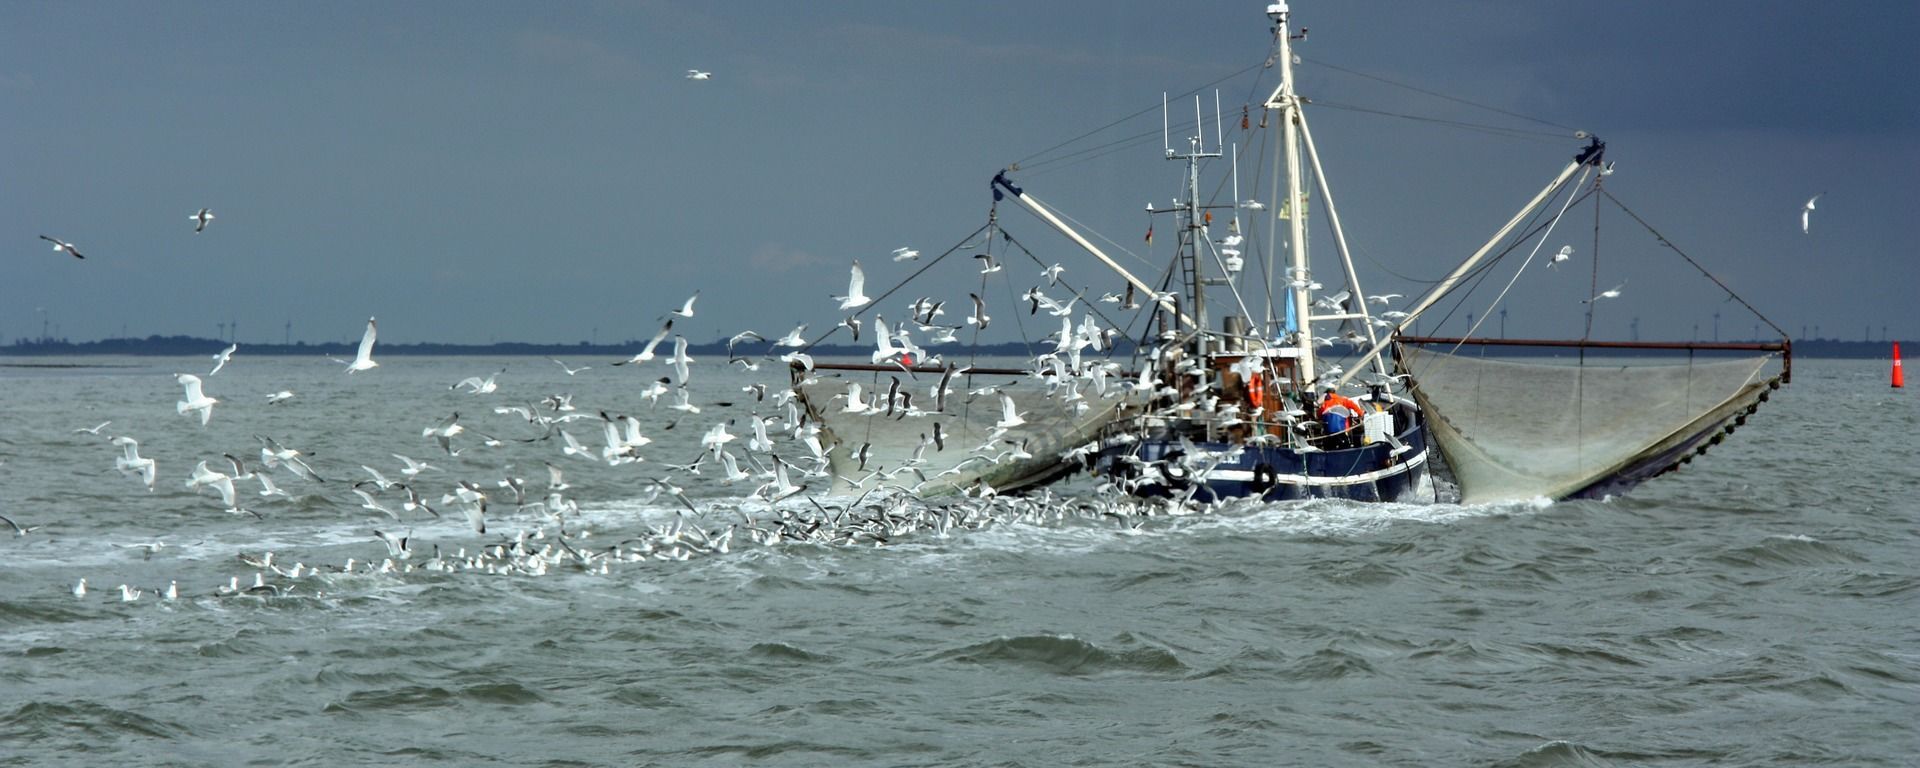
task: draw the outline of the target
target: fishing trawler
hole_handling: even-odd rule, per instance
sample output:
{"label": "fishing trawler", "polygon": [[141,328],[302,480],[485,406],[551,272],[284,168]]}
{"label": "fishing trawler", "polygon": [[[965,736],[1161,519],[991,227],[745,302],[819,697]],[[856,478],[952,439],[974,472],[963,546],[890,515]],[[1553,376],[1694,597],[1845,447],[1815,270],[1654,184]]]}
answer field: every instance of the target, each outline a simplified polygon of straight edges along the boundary
{"label": "fishing trawler", "polygon": [[[1325,497],[1370,501],[1440,501],[1430,443],[1444,456],[1451,499],[1469,503],[1607,496],[1680,466],[1739,426],[1790,374],[1789,343],[1608,342],[1590,338],[1598,296],[1586,302],[1588,336],[1570,341],[1423,337],[1406,331],[1442,299],[1467,300],[1466,282],[1531,243],[1535,253],[1575,201],[1613,199],[1599,184],[1609,170],[1602,141],[1579,131],[1566,165],[1480,248],[1403,311],[1373,314],[1294,82],[1294,33],[1287,3],[1268,5],[1278,83],[1258,105],[1280,164],[1271,201],[1242,200],[1234,145],[1229,199],[1203,195],[1202,167],[1229,154],[1217,94],[1210,127],[1199,95],[1179,142],[1163,95],[1163,157],[1182,165],[1181,194],[1170,207],[1146,209],[1176,234],[1174,253],[1155,281],[1140,278],[1017,179],[1017,166],[994,175],[989,222],[879,298],[883,299],[953,256],[982,276],[965,324],[941,324],[944,300],[927,295],[909,304],[912,323],[872,322],[875,349],[868,363],[794,364],[794,389],[818,428],[842,490],[891,485],[916,492],[1017,492],[1086,470],[1132,495],[1207,502],[1246,497],[1270,501]],[[933,355],[912,341],[914,328],[950,341],[964,328],[977,339],[991,320],[987,275],[1024,259],[1040,266],[1049,286],[1029,289],[1009,311],[1059,318],[1059,330],[1018,366],[984,366],[974,353]],[[1007,231],[998,207],[1008,200],[1066,239],[1121,282],[1124,292],[1072,288],[1071,298],[1049,294],[1059,273]],[[1337,269],[1316,274],[1307,228],[1315,219],[1326,227]],[[1636,355],[1678,352],[1684,359],[1598,366],[1600,352]],[[857,333],[864,323],[858,311],[841,325]],[[1112,320],[1109,313],[1134,312],[1132,323]]]}

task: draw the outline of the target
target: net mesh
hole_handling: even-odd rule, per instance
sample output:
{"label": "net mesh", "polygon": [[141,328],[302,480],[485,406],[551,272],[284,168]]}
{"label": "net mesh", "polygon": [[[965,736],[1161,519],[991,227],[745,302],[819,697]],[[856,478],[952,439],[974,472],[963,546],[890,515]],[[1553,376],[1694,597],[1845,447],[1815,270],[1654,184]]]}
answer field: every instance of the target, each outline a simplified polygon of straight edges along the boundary
{"label": "net mesh", "polygon": [[1424,411],[1433,435],[1460,487],[1462,504],[1616,493],[1675,465],[1757,404],[1778,381],[1782,367],[1778,354],[1652,363],[1642,360],[1587,360],[1580,364],[1484,358],[1409,345],[1401,349],[1403,365],[1413,374],[1413,390]]}

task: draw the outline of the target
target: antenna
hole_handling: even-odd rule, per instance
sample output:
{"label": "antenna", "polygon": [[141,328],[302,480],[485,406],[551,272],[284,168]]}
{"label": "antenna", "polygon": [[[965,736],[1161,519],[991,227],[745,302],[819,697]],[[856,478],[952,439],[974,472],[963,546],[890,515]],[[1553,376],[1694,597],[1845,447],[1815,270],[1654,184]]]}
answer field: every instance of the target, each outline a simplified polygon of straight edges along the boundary
{"label": "antenna", "polygon": [[1163,90],[1163,145],[1166,156],[1170,157],[1174,156],[1174,152],[1171,147],[1170,142],[1170,128],[1167,105],[1167,95]]}
{"label": "antenna", "polygon": [[1204,125],[1201,108],[1201,98],[1197,93],[1195,99],[1196,121],[1196,133],[1191,143],[1195,146],[1193,150],[1196,154],[1204,152]]}
{"label": "antenna", "polygon": [[1216,113],[1216,150],[1224,146],[1219,89],[1215,89]]}

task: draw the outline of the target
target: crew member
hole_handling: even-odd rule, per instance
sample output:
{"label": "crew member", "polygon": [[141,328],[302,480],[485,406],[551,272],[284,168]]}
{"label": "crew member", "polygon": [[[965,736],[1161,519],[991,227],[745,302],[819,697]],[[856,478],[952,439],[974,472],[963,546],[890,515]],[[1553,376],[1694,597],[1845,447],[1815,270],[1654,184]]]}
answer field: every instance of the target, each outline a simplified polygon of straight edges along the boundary
{"label": "crew member", "polygon": [[1365,412],[1357,402],[1338,393],[1333,386],[1328,386],[1318,407],[1318,415],[1324,424],[1331,443],[1337,448],[1351,447],[1354,443],[1353,434],[1346,434],[1359,426],[1361,415]]}

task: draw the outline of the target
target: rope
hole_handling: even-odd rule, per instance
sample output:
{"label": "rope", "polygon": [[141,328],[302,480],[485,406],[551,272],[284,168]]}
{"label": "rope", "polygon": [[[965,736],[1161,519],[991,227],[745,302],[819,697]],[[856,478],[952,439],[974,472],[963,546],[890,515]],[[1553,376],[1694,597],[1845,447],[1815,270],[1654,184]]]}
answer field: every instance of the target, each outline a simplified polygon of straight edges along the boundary
{"label": "rope", "polygon": [[[948,256],[966,246],[973,238],[993,225],[991,220],[963,238],[957,243],[927,263],[903,280],[865,305],[856,309],[852,317],[857,319],[869,309],[879,306],[881,302]],[[836,325],[831,329],[800,348],[799,352],[805,353],[846,327],[844,323]]]}
{"label": "rope", "polygon": [[1315,64],[1332,70],[1402,88],[1444,100],[1532,122],[1564,129],[1568,131],[1578,130],[1575,128],[1543,119],[1509,111],[1428,90],[1408,84],[1342,67],[1318,60],[1303,58],[1303,61],[1311,61]]}
{"label": "rope", "polygon": [[1738,302],[1778,333],[1785,339],[1791,339],[1787,333],[1736,293],[1716,276],[1707,270],[1623,203],[1602,188],[1599,192],[1655,237],[1660,244],[1666,246],[1727,293],[1730,299]]}
{"label": "rope", "polygon": [[[1117,119],[1107,124],[1033,153],[1013,163],[1011,167],[1025,167],[1034,165],[1033,159],[1044,155],[1055,150],[1075,143],[1160,108],[1164,105],[1151,105],[1147,107]],[[1183,99],[1188,96],[1196,94],[1208,88],[1264,66],[1264,62],[1251,65],[1181,93],[1173,97]]]}

